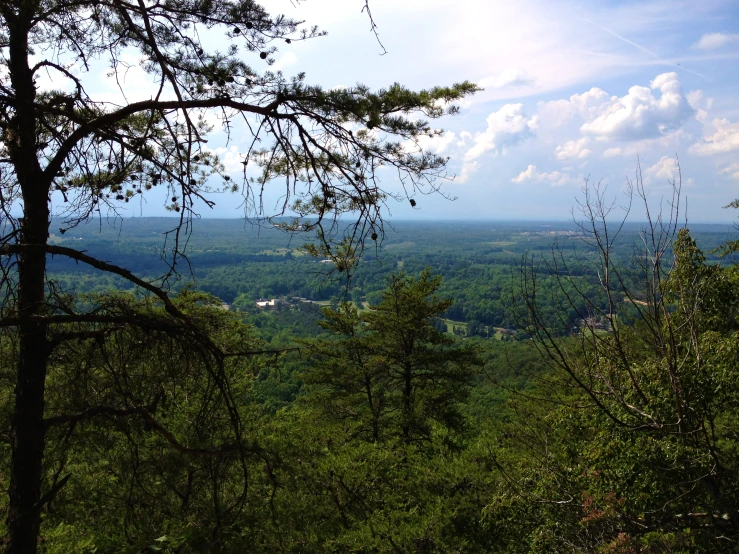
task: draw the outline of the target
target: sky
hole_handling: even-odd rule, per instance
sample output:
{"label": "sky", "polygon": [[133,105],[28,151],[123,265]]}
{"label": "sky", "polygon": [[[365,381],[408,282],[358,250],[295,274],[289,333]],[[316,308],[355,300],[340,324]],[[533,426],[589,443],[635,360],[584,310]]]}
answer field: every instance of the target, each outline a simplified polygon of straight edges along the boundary
{"label": "sky", "polygon": [[[629,180],[634,180],[638,165],[653,206],[668,196],[679,162],[686,219],[696,222],[730,222],[739,214],[721,208],[739,196],[739,0],[640,0],[635,2],[544,0],[368,0],[386,54],[371,31],[363,0],[269,0],[261,2],[272,14],[279,13],[319,26],[328,36],[279,46],[274,67],[289,76],[305,71],[307,82],[330,88],[363,83],[377,89],[398,82],[415,89],[469,80],[485,89],[462,103],[459,115],[433,122],[446,133],[424,145],[449,159],[449,178],[441,188],[454,202],[437,195],[420,197],[414,209],[407,202],[389,205],[391,219],[568,219],[585,181],[607,184],[607,193],[620,201]],[[249,137],[233,137],[228,146],[217,132],[210,143],[236,175]],[[204,217],[240,217],[239,197],[220,199],[214,210],[201,212]],[[130,215],[163,215],[163,210],[154,201]],[[133,95],[147,88],[132,75],[125,86]],[[383,186],[398,189],[389,171]]]}

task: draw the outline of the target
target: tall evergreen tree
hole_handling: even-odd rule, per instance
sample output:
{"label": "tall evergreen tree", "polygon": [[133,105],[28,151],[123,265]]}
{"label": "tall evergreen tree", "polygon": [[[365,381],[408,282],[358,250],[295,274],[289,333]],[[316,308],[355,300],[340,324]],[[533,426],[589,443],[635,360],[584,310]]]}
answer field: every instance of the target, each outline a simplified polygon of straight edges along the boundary
{"label": "tall evergreen tree", "polygon": [[393,274],[388,280],[380,302],[359,315],[351,304],[344,304],[336,310],[324,309],[325,321],[321,324],[333,334],[333,339],[312,342],[316,364],[305,374],[306,382],[314,386],[313,394],[322,408],[335,418],[345,419],[357,428],[358,433],[375,441],[395,438],[406,444],[422,444],[430,438],[435,424],[455,432],[464,427],[459,404],[465,398],[472,375],[483,365],[476,349],[437,328],[436,322],[454,301],[440,298],[437,293],[441,280],[426,270],[417,278],[402,274]]}
{"label": "tall evergreen tree", "polygon": [[[284,210],[291,208],[327,230],[320,235],[328,240],[332,220],[344,211],[359,214],[354,238],[381,235],[381,209],[388,197],[375,173],[379,166],[396,168],[405,179],[408,192],[435,190],[434,178],[442,172],[446,159],[413,147],[419,136],[436,133],[425,119],[407,117],[414,112],[432,118],[456,111],[450,104],[477,89],[470,82],[413,93],[397,84],[375,92],[362,85],[329,91],[306,84],[303,73],[290,80],[259,65],[270,63],[279,43],[312,38],[322,33],[282,16],[273,16],[252,0],[191,0],[158,2],[109,0],[1,0],[0,5],[0,138],[1,289],[0,328],[18,332],[7,548],[8,553],[35,553],[43,505],[52,493],[42,471],[47,424],[45,408],[47,368],[56,346],[70,335],[59,326],[93,321],[99,328],[75,331],[77,337],[106,335],[106,326],[139,325],[138,321],[119,317],[105,306],[67,304],[51,291],[46,272],[46,255],[63,256],[127,279],[160,299],[171,317],[187,323],[190,319],[169,300],[162,288],[136,278],[127,271],[50,240],[51,199],[57,196],[64,207],[61,234],[92,217],[114,214],[132,198],[146,197],[154,187],[167,189],[168,207],[179,216],[166,247],[173,272],[184,244],[180,233],[187,229],[196,201],[212,207],[211,191],[240,189],[204,146],[209,129],[204,112],[218,109],[228,132],[239,118],[253,142],[242,163],[260,168],[259,178],[242,182],[247,206],[260,206],[259,193],[275,179],[283,184]],[[133,51],[155,83],[150,99],[115,104],[95,96],[89,80],[97,59],[108,58],[112,75],[126,71],[125,54]],[[231,44],[224,52],[213,49],[203,38],[220,32]],[[222,360],[217,343],[199,334],[200,345]],[[38,81],[42,71],[51,75],[59,88],[42,90]]]}

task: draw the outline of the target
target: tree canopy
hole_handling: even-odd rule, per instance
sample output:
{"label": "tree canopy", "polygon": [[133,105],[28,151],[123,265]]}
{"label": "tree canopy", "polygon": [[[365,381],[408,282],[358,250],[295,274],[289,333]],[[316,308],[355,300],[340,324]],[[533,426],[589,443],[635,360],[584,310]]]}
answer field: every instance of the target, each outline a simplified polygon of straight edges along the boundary
{"label": "tree canopy", "polygon": [[[545,552],[728,551],[739,541],[738,266],[710,262],[689,231],[678,224],[680,189],[675,182],[669,215],[649,214],[637,246],[616,247],[626,223],[614,227],[604,189],[585,185],[580,232],[567,238],[587,242],[587,255],[570,254],[555,245],[550,257],[526,256],[516,288],[493,262],[511,263],[514,242],[483,240],[491,250],[459,274],[453,291],[479,298],[473,310],[442,295],[441,280],[420,267],[456,264],[442,249],[390,265],[408,270],[346,296],[322,311],[302,298],[269,314],[256,312],[251,295],[227,288],[244,312],[229,311],[219,299],[188,288],[172,294],[172,279],[185,264],[193,219],[223,192],[241,196],[247,217],[295,216],[273,222],[286,231],[314,231],[319,243],[307,251],[332,258],[336,269],[369,280],[381,271],[357,260],[365,243],[383,240],[383,210],[391,200],[415,202],[418,194],[437,192],[447,159],[421,148],[421,137],[440,134],[430,121],[458,110],[454,104],[478,89],[470,82],[412,91],[396,83],[375,91],[363,85],[326,90],[301,73],[291,79],[270,68],[281,44],[321,38],[321,30],[267,11],[251,0],[0,0],[0,505],[5,513],[2,545],[7,553],[62,552]],[[60,236],[87,221],[119,216],[126,203],[161,197],[174,217],[161,248],[160,275],[139,275],[101,250],[87,252],[56,239],[55,218]],[[125,281],[134,290],[74,294],[49,271],[52,256]],[[118,101],[95,92],[95,68],[105,63],[114,80],[134,61],[153,80],[149,97],[128,102],[124,84]],[[235,180],[209,145],[216,111],[225,136],[248,136],[241,177]],[[483,324],[504,324],[507,342],[488,342]],[[274,187],[281,201],[273,214],[262,203]],[[647,196],[639,175],[628,201]],[[381,182],[382,169],[392,169],[397,182]],[[221,51],[210,39],[217,32],[227,44]],[[466,315],[467,326],[440,318]],[[311,289],[297,281],[278,290]],[[257,336],[279,338],[268,347]],[[474,274],[475,287],[460,283]]]}
{"label": "tree canopy", "polygon": [[472,377],[482,364],[479,354],[471,345],[462,344],[452,336],[438,330],[434,324],[452,303],[451,299],[442,299],[437,296],[440,278],[431,276],[428,268],[416,279],[404,274],[393,274],[388,280],[380,302],[359,315],[352,303],[344,303],[335,310],[325,308],[322,326],[332,333],[334,340],[320,340],[309,343],[315,362],[304,378],[313,389],[311,396],[327,418],[345,422],[352,427],[357,438],[377,442],[398,441],[404,444],[422,444],[430,439],[435,427],[444,428],[452,435],[463,427],[459,404],[465,399]]}
{"label": "tree canopy", "polygon": [[[452,103],[477,90],[471,82],[413,92],[396,83],[375,92],[362,85],[332,91],[310,84],[303,73],[290,80],[268,68],[280,43],[317,38],[322,31],[268,12],[252,0],[163,2],[104,0],[57,1],[17,0],[0,2],[0,212],[0,254],[2,261],[0,327],[18,338],[9,507],[9,552],[35,552],[42,506],[55,491],[41,481],[46,428],[45,407],[47,368],[54,351],[71,338],[104,337],[123,326],[147,327],[144,319],[121,314],[108,296],[73,303],[46,278],[46,256],[62,256],[127,279],[162,302],[168,316],[195,330],[196,326],[158,284],[146,282],[123,268],[49,241],[53,199],[60,198],[61,234],[91,218],[113,215],[127,202],[166,188],[167,207],[178,217],[164,250],[172,275],[184,250],[190,219],[201,206],[213,206],[213,191],[241,191],[248,214],[265,215],[259,200],[266,188],[280,182],[284,202],[279,212],[312,218],[301,228],[316,228],[329,254],[332,233],[344,233],[335,223],[341,213],[351,213],[356,222],[350,232],[356,244],[382,235],[382,207],[389,198],[378,178],[378,167],[395,167],[408,195],[437,189],[435,178],[442,174],[446,160],[419,148],[418,136],[438,133],[427,120],[457,111]],[[128,102],[124,85],[119,103],[96,95],[90,75],[95,64],[105,59],[113,77],[125,72],[131,54],[155,83],[149,99]],[[245,155],[243,180],[237,184],[205,145],[211,128],[205,112],[217,109],[227,134],[238,124],[252,141]],[[218,366],[224,364],[221,348],[205,334],[197,334],[200,346],[210,350]],[[207,37],[218,31],[230,42],[224,52],[211,47]],[[95,418],[100,412],[85,406],[76,418]],[[40,87],[42,72],[53,78],[54,88]],[[66,330],[69,324],[90,324],[93,328]],[[246,177],[251,165],[257,168],[256,176]],[[227,399],[229,391],[224,383],[219,390]]]}

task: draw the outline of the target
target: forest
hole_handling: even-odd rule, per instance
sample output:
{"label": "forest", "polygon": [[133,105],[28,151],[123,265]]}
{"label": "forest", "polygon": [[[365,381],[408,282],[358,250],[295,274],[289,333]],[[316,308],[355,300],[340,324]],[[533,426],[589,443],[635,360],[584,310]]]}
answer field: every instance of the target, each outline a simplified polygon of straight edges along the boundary
{"label": "forest", "polygon": [[[0,513],[0,547],[6,553],[249,553],[739,552],[739,246],[734,227],[686,222],[681,172],[670,178],[660,209],[654,209],[640,165],[614,201],[603,182],[584,179],[571,221],[403,221],[389,217],[396,204],[420,212],[425,198],[452,199],[441,186],[450,182],[447,157],[430,142],[445,137],[436,120],[457,116],[482,87],[468,80],[414,90],[396,82],[387,86],[312,84],[305,72],[282,73],[277,56],[287,46],[325,37],[322,28],[269,11],[252,0],[0,0]],[[244,209],[239,221],[202,217],[219,201]],[[377,46],[386,52],[368,0],[358,6]],[[131,206],[160,205],[159,217],[124,217]],[[133,91],[122,77],[136,69],[150,81]],[[240,153],[225,149],[233,140],[245,145]],[[100,82],[112,83],[115,93],[101,93]]]}
{"label": "forest", "polygon": [[[695,224],[663,239],[663,269],[644,268],[633,254],[647,232],[644,224],[627,224],[606,258],[595,241],[605,223],[586,234],[580,224],[561,222],[402,222],[346,276],[306,253],[295,237],[275,227],[245,228],[243,220],[208,220],[191,235],[187,269],[171,280],[171,300],[194,324],[172,333],[165,306],[145,290],[82,265],[49,258],[49,280],[75,302],[101,304],[129,318],[153,317],[149,328],[108,328],[105,338],[80,338],[57,347],[49,372],[45,474],[53,494],[44,508],[40,539],[45,552],[551,552],[724,552],[731,549],[737,464],[735,439],[737,264],[730,248],[731,227]],[[59,245],[82,243],[84,251],[113,263],[125,261],[140,276],[154,276],[163,263],[156,247],[171,221],[145,218],[110,221],[52,239]],[[227,356],[222,370],[230,391],[219,398],[208,352],[192,346],[200,332],[217,341]],[[3,414],[9,427],[12,373],[7,367]],[[619,278],[608,292],[601,277],[608,263]],[[275,307],[257,308],[259,298],[282,298]],[[13,359],[13,341],[6,335],[3,360]],[[619,296],[614,310],[607,304],[610,293]]]}
{"label": "forest", "polygon": [[[309,255],[304,246],[310,237],[299,234],[289,235],[271,225],[249,225],[241,220],[203,220],[196,223],[187,250],[188,265],[171,285],[173,290],[193,286],[218,298],[236,311],[259,312],[254,304],[257,299],[282,299],[286,308],[291,298],[297,297],[321,303],[351,300],[358,304],[378,302],[386,280],[393,272],[402,271],[415,276],[428,267],[442,278],[439,292],[455,301],[443,314],[445,320],[467,332],[472,325],[473,335],[494,333],[494,328],[515,328],[509,308],[520,267],[526,254],[546,255],[559,246],[570,264],[595,251],[582,240],[583,233],[574,222],[517,222],[513,221],[479,222],[435,222],[415,221],[395,222],[381,244],[367,251],[348,279],[336,271],[333,264],[320,264],[321,259]],[[126,218],[76,228],[70,236],[52,235],[52,240],[58,245],[79,246],[89,254],[126,267],[135,274],[152,279],[167,271],[166,263],[158,253],[163,235],[173,224],[165,218]],[[55,281],[76,294],[115,288],[133,290],[134,284],[115,276],[105,276],[71,260],[56,257],[48,262]],[[693,224],[690,231],[712,263],[730,264],[733,258],[719,255],[717,249],[733,236],[732,225]],[[643,229],[643,224],[629,222],[613,252],[623,260],[629,259]],[[582,278],[583,287],[596,287],[597,266],[583,267],[572,273]]]}

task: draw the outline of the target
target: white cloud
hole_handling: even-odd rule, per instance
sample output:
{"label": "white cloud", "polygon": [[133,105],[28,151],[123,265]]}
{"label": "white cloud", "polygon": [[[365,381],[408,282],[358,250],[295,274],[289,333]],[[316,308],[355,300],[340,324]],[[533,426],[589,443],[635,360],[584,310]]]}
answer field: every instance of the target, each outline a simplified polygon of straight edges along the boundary
{"label": "white cloud", "polygon": [[666,180],[670,181],[678,177],[678,162],[675,157],[663,156],[659,161],[645,170],[644,171],[645,180],[651,181],[658,180]]}
{"label": "white cloud", "polygon": [[616,147],[612,147],[614,148],[609,148],[604,151],[603,154],[604,157],[614,157],[619,156],[624,154],[624,152],[622,148]]}
{"label": "white cloud", "polygon": [[[432,152],[435,154],[440,154],[446,151],[452,143],[454,143],[457,137],[454,132],[447,131],[440,135],[434,135],[431,137],[423,135],[418,138],[418,145],[424,150]],[[404,145],[408,151],[414,152],[417,150],[413,142],[407,141]]]}
{"label": "white cloud", "polygon": [[527,169],[523,171],[516,177],[512,179],[512,182],[517,183],[521,183],[527,180],[531,180],[535,178],[536,172],[536,166],[529,164]]}
{"label": "white cloud", "polygon": [[229,147],[205,148],[205,150],[217,155],[220,161],[223,165],[226,173],[230,174],[241,173],[244,171],[244,167],[242,163],[244,160],[244,154],[240,153],[238,148],[234,145]]}
{"label": "white cloud", "polygon": [[703,97],[703,92],[700,90],[692,90],[686,95],[686,99],[688,103],[694,110],[698,110],[700,108]]}
{"label": "white cloud", "polygon": [[483,88],[487,88],[491,87],[495,88],[518,87],[530,85],[534,84],[534,78],[526,72],[518,69],[508,69],[493,77],[487,77],[479,81],[478,85]]}
{"label": "white cloud", "polygon": [[475,134],[474,139],[474,144],[465,155],[465,161],[474,160],[490,150],[500,154],[504,147],[516,144],[534,135],[537,122],[536,117],[529,119],[526,114],[522,104],[506,104],[497,111],[490,114],[486,118],[487,128],[484,132]]}
{"label": "white cloud", "polygon": [[[606,139],[635,140],[662,136],[678,129],[694,112],[683,92],[677,73],[672,72],[659,75],[650,83],[650,87],[634,86],[630,88],[628,94],[621,98],[614,98],[600,107],[600,115],[594,119],[583,124],[581,128],[582,133]],[[662,94],[658,97],[653,96],[652,90],[659,90]]]}
{"label": "white cloud", "polygon": [[472,174],[473,173],[478,170],[479,166],[478,162],[471,162],[464,164],[459,175],[456,179],[457,183],[463,184],[468,182]]}
{"label": "white cloud", "polygon": [[286,52],[270,66],[270,70],[275,71],[282,71],[287,67],[296,64],[298,60],[297,56],[292,52]]}
{"label": "white cloud", "polygon": [[467,142],[473,140],[473,134],[467,131],[461,131],[459,134],[459,141],[457,142],[457,146],[461,148],[465,146]]}
{"label": "white cloud", "polygon": [[587,149],[586,147],[588,140],[587,136],[577,140],[570,140],[563,144],[556,147],[555,154],[556,158],[560,160],[565,160],[575,158],[584,158],[591,154],[591,150]]}
{"label": "white cloud", "polygon": [[473,136],[467,132],[461,132],[459,146],[465,146],[467,141],[471,139],[473,144],[464,155],[464,162],[459,180],[462,184],[467,181],[472,173],[477,170],[479,166],[476,160],[488,152],[492,152],[496,155],[504,152],[505,148],[519,143],[534,135],[537,124],[537,117],[528,118],[522,104],[506,104],[496,112],[490,113],[486,119],[488,128],[484,131],[477,133]]}
{"label": "white cloud", "polygon": [[516,177],[510,180],[515,183],[522,183],[528,181],[541,182],[550,184],[552,186],[562,186],[573,181],[572,177],[568,174],[557,171],[545,172],[538,172],[535,165],[530,165]]}
{"label": "white cloud", "polygon": [[611,96],[603,89],[596,87],[580,94],[575,94],[566,99],[538,103],[537,133],[541,141],[554,150],[555,159],[576,162],[600,153],[601,160],[625,156],[643,155],[648,152],[684,152],[688,145],[695,141],[683,127],[699,128],[690,116],[695,115],[700,124],[707,114],[713,99],[704,97],[702,90],[693,90],[684,95],[681,84],[676,73],[664,73],[651,80],[650,87],[632,86],[624,96]]}
{"label": "white cloud", "polygon": [[651,138],[639,140],[634,140],[627,143],[621,143],[621,146],[613,146],[603,151],[604,158],[611,158],[617,156],[629,156],[633,157],[646,155],[650,153],[661,155],[667,152],[685,152],[691,143],[695,140],[693,136],[683,129],[678,129],[677,131],[657,138]]}
{"label": "white cloud", "polygon": [[722,170],[721,169],[721,173],[725,173],[729,175],[731,177],[739,180],[739,163],[735,163],[731,165]]}
{"label": "white cloud", "polygon": [[698,142],[691,147],[691,152],[704,156],[729,152],[735,150],[739,150],[739,122],[732,123],[727,118],[713,120],[713,126],[715,129],[715,133],[705,137],[702,142]]}
{"label": "white cloud", "polygon": [[[586,121],[590,121],[596,118],[601,112],[605,102],[609,100],[609,95],[603,90],[594,86],[587,92],[570,96],[569,100],[558,100],[539,103],[539,116],[542,120],[542,124],[548,127],[558,127],[575,116],[577,116]],[[611,98],[615,100],[616,96]]]}
{"label": "white cloud", "polygon": [[729,44],[739,43],[739,34],[711,33],[707,34],[704,34],[695,45],[696,48],[707,50],[712,50],[717,49]]}
{"label": "white cloud", "polygon": [[[580,136],[592,136],[602,141],[615,140],[632,142],[663,139],[681,131],[682,127],[693,114],[700,121],[706,118],[713,99],[705,99],[702,90],[693,90],[684,96],[680,81],[676,73],[665,73],[658,76],[650,83],[650,87],[632,86],[624,97],[612,96],[602,89],[595,87],[581,94],[575,94],[566,99],[538,103],[539,128],[554,132],[560,128],[559,141],[571,137],[577,124]],[[559,159],[566,159],[564,143],[557,151]],[[569,147],[573,149],[579,141],[571,138]],[[612,147],[606,156],[612,156],[617,153]],[[560,136],[566,132],[570,137]],[[594,149],[591,143],[589,150]],[[659,91],[656,97],[654,91]]]}
{"label": "white cloud", "polygon": [[[104,69],[100,76],[103,86],[103,90],[95,96],[97,100],[106,101],[118,104],[147,100],[153,98],[159,91],[155,76],[147,73],[140,65],[146,60],[132,53],[124,52],[120,57],[120,62],[114,70]],[[167,86],[162,93],[162,99],[171,99],[175,97],[171,89]]]}
{"label": "white cloud", "polygon": [[700,122],[706,121],[708,117],[708,112],[711,108],[713,103],[713,98],[705,98],[702,90],[692,90],[686,95],[686,99],[689,104],[695,111],[695,119]]}

